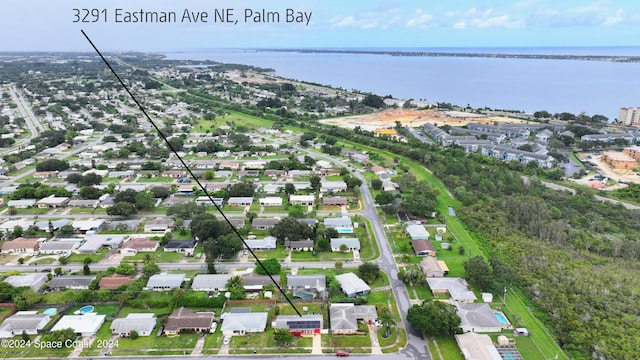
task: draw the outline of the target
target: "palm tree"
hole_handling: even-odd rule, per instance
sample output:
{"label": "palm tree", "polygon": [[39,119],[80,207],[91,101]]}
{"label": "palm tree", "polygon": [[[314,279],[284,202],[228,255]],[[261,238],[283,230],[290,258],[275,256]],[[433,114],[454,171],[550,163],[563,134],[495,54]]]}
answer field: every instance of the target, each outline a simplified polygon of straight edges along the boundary
{"label": "palm tree", "polygon": [[386,308],[381,311],[381,312],[379,316],[379,320],[382,324],[384,326],[385,330],[383,337],[387,338],[391,336],[391,326],[395,326],[395,322],[391,313],[387,308]]}

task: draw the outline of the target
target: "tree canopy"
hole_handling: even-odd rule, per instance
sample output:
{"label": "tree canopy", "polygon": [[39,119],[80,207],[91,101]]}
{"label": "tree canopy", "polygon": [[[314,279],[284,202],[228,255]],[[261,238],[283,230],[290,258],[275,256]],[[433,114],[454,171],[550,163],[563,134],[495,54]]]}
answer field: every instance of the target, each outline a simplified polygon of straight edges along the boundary
{"label": "tree canopy", "polygon": [[408,311],[407,316],[407,320],[413,327],[427,335],[435,336],[455,334],[461,324],[461,320],[454,305],[449,304],[439,301],[427,301],[420,305],[413,305]]}

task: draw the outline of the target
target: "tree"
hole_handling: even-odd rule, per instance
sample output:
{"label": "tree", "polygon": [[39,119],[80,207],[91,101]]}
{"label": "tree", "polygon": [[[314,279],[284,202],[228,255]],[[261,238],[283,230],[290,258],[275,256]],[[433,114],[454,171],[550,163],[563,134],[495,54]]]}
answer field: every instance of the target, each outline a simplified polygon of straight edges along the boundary
{"label": "tree", "polygon": [[219,236],[215,239],[211,238],[207,238],[203,243],[203,248],[207,259],[215,260],[219,258],[226,259],[233,258],[244,247],[242,242],[235,233],[228,233]]}
{"label": "tree", "polygon": [[121,202],[126,202],[132,204],[136,204],[136,196],[138,192],[132,189],[126,189],[126,190],[116,193],[115,197],[115,201],[116,203]]}
{"label": "tree", "polygon": [[122,262],[115,268],[115,272],[118,274],[123,275],[131,275],[133,272],[133,268],[130,264],[123,262]]}
{"label": "tree", "polygon": [[59,264],[64,265],[68,264],[69,263],[69,259],[67,257],[63,256],[59,257],[58,260]]}
{"label": "tree", "polygon": [[461,319],[457,314],[457,310],[455,306],[438,301],[426,301],[419,305],[414,305],[408,310],[407,317],[407,321],[415,328],[425,334],[433,336],[440,335],[450,335],[455,334],[461,323]]}
{"label": "tree", "polygon": [[416,215],[427,215],[434,211],[437,197],[439,193],[436,189],[432,188],[430,184],[426,181],[420,181],[415,183],[411,195],[405,197],[402,203],[402,207],[406,210]]}
{"label": "tree", "polygon": [[329,277],[328,282],[328,287],[330,294],[338,294],[341,290],[341,283],[334,277]]}
{"label": "tree", "polygon": [[13,229],[11,235],[12,239],[13,237],[14,239],[22,236],[24,232],[22,227],[18,225],[15,225]]}
{"label": "tree", "polygon": [[383,98],[377,95],[373,94],[367,94],[364,98],[361,103],[366,106],[367,106],[380,109],[386,107]]}
{"label": "tree", "polygon": [[255,265],[256,265],[254,272],[261,275],[268,275],[266,274],[275,275],[280,274],[281,266],[278,260],[274,258],[269,258],[261,261],[264,266],[264,268],[256,261]]}
{"label": "tree", "polygon": [[192,220],[190,226],[192,235],[201,242],[217,239],[219,236],[227,234],[231,232],[230,226],[225,222],[219,221],[211,214],[203,213],[195,216]]}
{"label": "tree", "polygon": [[54,274],[57,276],[63,275],[62,274],[63,271],[61,267],[57,267],[55,268],[54,269]]}
{"label": "tree", "polygon": [[155,262],[151,261],[146,261],[143,266],[141,270],[142,274],[146,277],[150,277],[153,275],[160,273],[161,271],[159,267]]}
{"label": "tree", "polygon": [[349,249],[347,245],[345,244],[341,244],[339,248],[339,251],[342,252],[347,252]]}
{"label": "tree", "polygon": [[324,237],[327,239],[338,238],[340,235],[336,228],[326,228],[325,230]]}
{"label": "tree", "polygon": [[339,260],[335,262],[335,266],[334,264],[335,269],[340,270],[343,268],[343,262]]}
{"label": "tree", "polygon": [[384,328],[384,332],[383,337],[388,339],[391,335],[391,327],[395,326],[395,322],[393,317],[391,313],[388,308],[383,308],[378,317],[378,319],[382,324]]}
{"label": "tree", "polygon": [[89,265],[85,263],[83,266],[83,275],[90,275],[91,273],[91,271]]}
{"label": "tree", "polygon": [[288,210],[288,216],[292,218],[303,218],[305,214],[305,207],[299,204],[295,204],[297,205],[290,206]]}
{"label": "tree", "polygon": [[228,188],[228,197],[253,197],[255,190],[255,186],[253,183],[244,181],[246,182],[239,182],[232,185]]}
{"label": "tree", "polygon": [[331,249],[330,245],[330,241],[326,238],[322,237],[324,238],[321,238],[316,241],[315,248],[319,251],[328,251]]}
{"label": "tree", "polygon": [[155,201],[153,197],[149,192],[143,191],[142,192],[138,192],[135,197],[135,205],[138,210],[149,209],[153,207],[155,203]]}
{"label": "tree", "polygon": [[6,282],[2,281],[0,281],[0,302],[4,302],[12,298],[12,294],[14,289],[12,285]]}
{"label": "tree", "polygon": [[64,225],[60,228],[58,233],[61,235],[70,235],[74,233],[74,228],[72,225],[68,224]]}
{"label": "tree", "polygon": [[150,187],[149,191],[155,199],[156,198],[160,198],[164,199],[170,196],[170,192],[169,188],[161,186],[155,186],[151,188]]}
{"label": "tree", "polygon": [[295,185],[292,183],[286,183],[284,187],[284,192],[285,194],[290,195],[295,194],[296,190]]}
{"label": "tree", "polygon": [[380,277],[380,269],[378,264],[370,262],[365,262],[358,267],[358,271],[362,279],[369,284],[373,283],[377,279]]}
{"label": "tree", "polygon": [[321,187],[321,179],[319,175],[315,174],[312,174],[309,179],[311,187],[316,193],[319,192],[319,191]]}
{"label": "tree", "polygon": [[130,336],[129,336],[131,340],[134,340],[138,338],[139,336],[138,332],[134,330],[131,330],[130,332]]}
{"label": "tree", "polygon": [[82,176],[78,183],[79,186],[86,186],[99,185],[102,181],[102,176],[92,172]]}
{"label": "tree", "polygon": [[52,158],[43,161],[37,164],[36,165],[36,171],[42,172],[49,171],[62,171],[68,169],[69,165],[67,161]]}
{"label": "tree", "polygon": [[97,199],[101,196],[103,195],[103,191],[92,186],[85,186],[80,188],[80,197],[83,199],[88,199],[92,200]]}
{"label": "tree", "polygon": [[277,345],[285,347],[291,345],[296,337],[287,329],[283,328],[277,328],[275,329],[274,330],[274,340]]}
{"label": "tree", "polygon": [[137,213],[136,207],[132,204],[127,202],[119,202],[107,208],[107,214],[113,216],[117,216],[128,217]]}
{"label": "tree", "polygon": [[371,180],[371,186],[373,190],[381,190],[382,188],[382,181],[378,178],[376,178]]}
{"label": "tree", "polygon": [[305,223],[301,222],[294,218],[290,217],[286,217],[277,223],[270,229],[269,234],[276,237],[279,243],[283,244],[286,237],[288,240],[295,241],[307,239],[313,237],[313,229]]}
{"label": "tree", "polygon": [[177,204],[170,207],[167,211],[167,216],[173,216],[184,219],[190,219],[199,214],[204,214],[206,210],[206,206],[202,205],[198,205],[194,202],[189,202],[184,204]]}
{"label": "tree", "polygon": [[363,181],[351,175],[347,175],[343,177],[343,179],[347,185],[348,188],[351,189],[355,189],[361,186]]}
{"label": "tree", "polygon": [[386,191],[383,191],[376,195],[375,200],[379,205],[387,205],[391,203],[395,199],[395,195],[391,193]]}
{"label": "tree", "polygon": [[477,287],[481,291],[485,292],[493,290],[493,285],[492,272],[490,268],[481,256],[476,256],[471,258],[465,263],[464,267],[467,275],[467,279],[472,286]]}
{"label": "tree", "polygon": [[226,288],[230,293],[230,300],[240,300],[246,298],[246,292],[242,282],[242,278],[239,276],[234,276],[228,280],[226,284]]}

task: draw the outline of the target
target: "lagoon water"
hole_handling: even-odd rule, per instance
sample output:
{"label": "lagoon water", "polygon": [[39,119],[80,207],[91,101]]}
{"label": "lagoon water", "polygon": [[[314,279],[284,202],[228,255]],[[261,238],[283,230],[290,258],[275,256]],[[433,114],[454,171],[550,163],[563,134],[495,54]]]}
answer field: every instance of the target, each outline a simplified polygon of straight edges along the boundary
{"label": "lagoon water", "polygon": [[[612,120],[616,118],[620,107],[640,106],[640,63],[576,60],[459,57],[395,56],[379,54],[285,52],[232,49],[212,49],[166,53],[168,59],[210,60],[272,68],[279,76],[368,92],[404,99],[423,99],[430,102],[447,102],[463,106],[482,107],[528,111],[546,110],[552,113],[567,112],[605,115]],[[585,48],[473,48],[389,49],[357,49],[366,50],[422,51],[445,52],[533,54],[558,55],[617,55],[640,56],[640,47],[589,47]]]}

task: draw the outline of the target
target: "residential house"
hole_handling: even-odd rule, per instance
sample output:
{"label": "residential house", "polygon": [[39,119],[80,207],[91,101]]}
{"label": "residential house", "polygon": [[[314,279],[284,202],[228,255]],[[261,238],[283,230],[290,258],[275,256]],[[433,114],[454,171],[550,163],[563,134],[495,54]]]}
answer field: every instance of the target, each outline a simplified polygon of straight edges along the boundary
{"label": "residential house", "polygon": [[360,320],[366,323],[371,323],[377,320],[378,318],[377,310],[375,305],[358,305],[354,307],[354,314],[357,320]]}
{"label": "residential house", "polygon": [[45,238],[30,238],[18,237],[18,238],[5,242],[0,249],[0,254],[23,254],[27,256],[32,256],[38,253],[40,248],[41,243],[45,241]]}
{"label": "residential house", "polygon": [[270,195],[273,194],[275,194],[284,189],[284,184],[265,184],[263,187],[263,192]]}
{"label": "residential house", "polygon": [[280,197],[264,197],[266,198],[261,198],[260,197],[259,202],[261,206],[269,207],[276,206],[282,206],[284,200]]}
{"label": "residential house", "polygon": [[182,253],[186,256],[193,256],[197,245],[197,240],[173,240],[166,243],[164,247],[164,252],[173,252]]}
{"label": "residential house", "polygon": [[316,275],[287,275],[287,289],[292,292],[295,297],[297,293],[302,292],[315,297],[326,298],[328,294],[326,290],[326,276],[322,274]]}
{"label": "residential house", "polygon": [[268,236],[262,239],[244,240],[247,247],[253,250],[273,250],[276,248],[276,244],[277,238],[272,236]]}
{"label": "residential house", "polygon": [[341,180],[336,181],[332,181],[322,180],[321,183],[320,192],[325,193],[333,193],[337,192],[346,191],[348,188],[346,182],[345,182]]}
{"label": "residential house", "polygon": [[0,338],[11,338],[25,333],[28,335],[37,335],[39,331],[42,331],[51,319],[51,315],[39,313],[36,311],[19,311],[5,319],[0,325]]}
{"label": "residential house", "polygon": [[227,200],[227,204],[230,206],[251,206],[253,202],[253,197],[231,197]]}
{"label": "residential house", "polygon": [[322,201],[323,202],[323,206],[346,206],[348,203],[347,199],[343,197],[324,197]]}
{"label": "residential house", "polygon": [[185,184],[178,186],[174,195],[177,196],[190,196],[194,195],[194,185]]}
{"label": "residential house", "polygon": [[144,233],[164,233],[172,230],[174,222],[172,219],[150,219],[145,223],[144,228]]}
{"label": "residential house", "polygon": [[272,170],[268,169],[264,171],[264,176],[269,177],[270,177],[273,179],[280,178],[284,176],[285,175],[285,171],[283,170]]}
{"label": "residential house", "polygon": [[118,274],[114,274],[102,277],[99,282],[99,288],[102,289],[115,290],[122,286],[126,286],[130,285],[133,281],[133,277]]}
{"label": "residential house", "polygon": [[459,348],[463,355],[465,360],[501,360],[503,359],[492,340],[488,335],[469,332],[471,333],[459,334],[454,335]]}
{"label": "residential house", "polygon": [[228,218],[229,221],[234,228],[239,229],[245,227],[245,219],[243,218]]}
{"label": "residential house", "polygon": [[223,178],[228,179],[232,177],[233,175],[233,171],[223,170],[219,170],[214,172],[214,177],[217,178]]}
{"label": "residential house", "polygon": [[221,331],[223,335],[244,335],[248,333],[255,333],[264,332],[267,324],[268,312],[234,312],[232,308],[232,312],[227,312],[222,315],[222,320]]}
{"label": "residential house", "polygon": [[334,303],[330,305],[330,327],[331,333],[335,335],[352,334],[356,333],[358,328],[357,321],[354,310],[354,303]]}
{"label": "residential house", "polygon": [[43,198],[38,201],[37,202],[37,207],[40,208],[58,208],[66,206],[66,204],[70,201],[69,197],[57,197],[54,195],[50,195],[50,196]]}
{"label": "residential house", "polygon": [[86,233],[90,231],[97,232],[103,229],[104,225],[106,223],[104,219],[90,219],[88,220],[75,220],[71,222],[75,232],[76,231],[82,233]]}
{"label": "residential house", "polygon": [[341,252],[344,244],[346,248],[345,252],[352,251],[359,251],[361,246],[358,238],[348,238],[345,237],[341,238],[331,238],[330,242],[331,244],[331,252]]}
{"label": "residential house", "polygon": [[280,220],[279,218],[254,218],[252,221],[252,229],[257,230],[266,230],[276,225]]}
{"label": "residential house", "polygon": [[217,205],[222,208],[224,199],[222,198],[212,198],[213,202],[206,196],[201,196],[195,199],[195,201],[198,206],[202,205],[211,206]]}
{"label": "residential house", "polygon": [[502,325],[497,319],[492,309],[485,303],[467,303],[455,301],[451,303],[457,308],[457,314],[461,320],[460,326],[464,332],[478,332],[482,333],[487,332],[499,332],[508,327],[508,324]]}
{"label": "residential house", "polygon": [[412,224],[414,225],[409,225],[404,231],[408,234],[412,241],[415,240],[428,240],[430,235],[426,228],[422,225]]}
{"label": "residential house", "polygon": [[284,247],[293,251],[309,251],[313,250],[314,244],[313,240],[308,239],[306,240],[293,241],[286,239],[284,242]]}
{"label": "residential house", "polygon": [[131,332],[134,331],[140,336],[150,336],[155,328],[157,319],[154,313],[130,313],[124,318],[118,318],[114,319],[110,327],[113,335],[117,335],[121,337],[127,337],[131,336]]}
{"label": "residential house", "polygon": [[420,264],[420,267],[423,273],[427,277],[442,277],[445,275],[445,271],[441,268],[440,263],[435,257],[431,256],[427,256],[423,258]]}
{"label": "residential house", "polygon": [[190,198],[174,196],[169,196],[163,201],[163,205],[166,206],[171,206],[189,203],[193,200]]}
{"label": "residential house", "polygon": [[71,237],[63,238],[57,238],[57,237],[50,240],[40,243],[39,253],[42,255],[55,255],[70,254],[77,249],[80,245],[82,238]]}
{"label": "residential house", "polygon": [[36,205],[36,200],[34,199],[23,199],[19,200],[10,200],[6,203],[9,208],[22,209],[30,208]]}
{"label": "residential house", "polygon": [[186,274],[157,274],[150,277],[145,288],[151,290],[162,291],[166,290],[170,290],[180,288],[182,284],[186,279]]}
{"label": "residential house", "polygon": [[139,252],[156,252],[159,246],[159,241],[150,240],[149,238],[145,237],[135,237],[137,238],[132,238],[128,241],[126,241],[120,249],[120,253],[130,256],[134,256]]}
{"label": "residential house", "polygon": [[109,234],[105,235],[99,234],[93,234],[89,235],[85,235],[84,241],[76,251],[77,253],[86,254],[90,254],[94,253],[98,251],[103,247],[111,249],[115,249],[120,248],[123,244],[128,235]]}
{"label": "residential house", "polygon": [[100,200],[96,199],[90,200],[74,199],[76,200],[70,200],[67,205],[68,207],[75,208],[96,208],[100,205]]}
{"label": "residential house", "polygon": [[[242,281],[244,287],[247,292],[258,292],[263,290],[265,286],[271,285],[274,283],[268,275],[261,275],[251,272],[253,273],[249,273],[241,275]],[[272,278],[278,283],[280,282],[280,276],[276,276]]]}
{"label": "residential house", "polygon": [[57,276],[52,278],[49,283],[48,286],[49,289],[58,291],[68,289],[75,290],[79,290],[88,289],[90,283],[96,279],[96,275],[70,275],[66,276]]}
{"label": "residential house", "polygon": [[28,273],[26,274],[9,276],[2,281],[8,283],[14,287],[20,287],[25,286],[29,287],[36,292],[39,292],[48,280],[47,274],[43,273]]}
{"label": "residential house", "polygon": [[105,321],[106,315],[102,315],[94,312],[86,313],[82,315],[65,315],[52,327],[50,331],[65,330],[63,329],[71,328],[77,336],[87,337],[96,336],[98,331]]}
{"label": "residential house", "polygon": [[232,276],[228,274],[198,274],[194,279],[191,288],[197,291],[205,291],[210,292],[225,291],[227,282]]}
{"label": "residential house", "polygon": [[325,227],[330,228],[334,228],[340,233],[353,233],[353,225],[349,216],[345,216],[337,218],[325,218],[324,223]]}
{"label": "residential house", "polygon": [[352,272],[338,275],[334,278],[340,282],[342,291],[349,297],[355,297],[360,295],[364,295],[369,293],[371,289],[365,282]]}
{"label": "residential house", "polygon": [[427,281],[434,296],[449,295],[453,301],[468,302],[474,302],[476,298],[475,294],[469,290],[468,286],[465,280],[461,278],[455,277],[449,278],[444,277],[440,278],[427,278]]}
{"label": "residential house", "polygon": [[238,179],[242,179],[245,177],[259,177],[260,175],[260,171],[258,170],[241,170],[239,171],[238,172]]}
{"label": "residential house", "polygon": [[182,307],[177,310],[176,308],[168,318],[164,328],[165,335],[176,335],[185,330],[204,333],[208,332],[211,330],[214,319],[214,312],[194,312],[186,308]]}
{"label": "residential house", "polygon": [[221,161],[219,164],[218,168],[221,169],[238,170],[240,166],[240,164],[239,162],[231,161]]}
{"label": "residential house", "polygon": [[414,251],[417,256],[436,256],[436,250],[430,240],[412,240],[411,245]]}
{"label": "residential house", "polygon": [[278,315],[271,325],[275,329],[286,329],[296,336],[311,335],[320,334],[323,329],[323,315],[319,314],[305,314],[301,316],[295,315]]}
{"label": "residential house", "polygon": [[290,204],[293,205],[312,206],[314,205],[315,197],[314,195],[290,195],[289,200]]}

